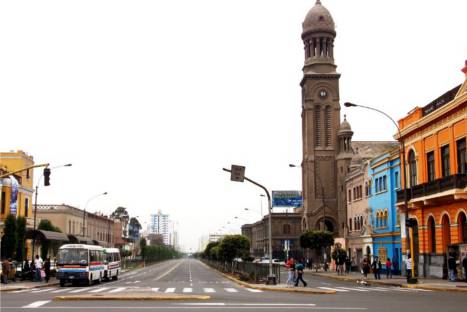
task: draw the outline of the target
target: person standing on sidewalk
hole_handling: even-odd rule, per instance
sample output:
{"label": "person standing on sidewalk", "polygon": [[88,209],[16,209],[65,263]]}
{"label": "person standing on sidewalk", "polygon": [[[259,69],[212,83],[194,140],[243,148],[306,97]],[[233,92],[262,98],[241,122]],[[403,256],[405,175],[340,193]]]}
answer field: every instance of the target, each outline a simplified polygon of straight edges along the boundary
{"label": "person standing on sidewalk", "polygon": [[412,277],[412,261],[410,253],[408,253],[408,256],[406,260],[405,259],[406,264],[407,278],[407,282],[409,283]]}
{"label": "person standing on sidewalk", "polygon": [[464,281],[467,282],[467,255],[463,258],[462,265],[462,266],[464,270]]}
{"label": "person standing on sidewalk", "polygon": [[373,274],[374,272],[374,278],[376,279],[380,279],[380,268],[381,264],[378,258],[379,257],[375,257],[372,264]]}
{"label": "person standing on sidewalk", "polygon": [[295,283],[296,288],[299,284],[299,281],[302,281],[304,287],[308,286],[307,285],[307,284],[303,279],[303,271],[304,269],[303,260],[296,262],[295,268],[297,272],[297,277]]}
{"label": "person standing on sidewalk", "polygon": [[9,260],[5,258],[2,262],[2,270],[1,279],[1,283],[8,284],[8,277],[10,273],[11,267]]}
{"label": "person standing on sidewalk", "polygon": [[46,258],[46,261],[44,263],[45,279],[46,283],[48,283],[50,278],[50,266],[51,268],[50,258]]}
{"label": "person standing on sidewalk", "polygon": [[363,260],[361,265],[362,269],[362,273],[364,277],[364,279],[366,279],[368,274],[370,271],[370,265],[369,260],[366,256]]}
{"label": "person standing on sidewalk", "polygon": [[391,278],[392,280],[392,264],[390,259],[388,258],[387,257],[386,266],[386,275],[387,279]]}
{"label": "person standing on sidewalk", "polygon": [[350,257],[348,255],[345,260],[345,268],[346,274],[350,274],[351,270],[352,262]]}
{"label": "person standing on sidewalk", "polygon": [[40,255],[36,255],[34,262],[35,270],[35,280],[41,282],[42,280],[41,273],[42,268],[43,270],[43,260],[38,256]]}

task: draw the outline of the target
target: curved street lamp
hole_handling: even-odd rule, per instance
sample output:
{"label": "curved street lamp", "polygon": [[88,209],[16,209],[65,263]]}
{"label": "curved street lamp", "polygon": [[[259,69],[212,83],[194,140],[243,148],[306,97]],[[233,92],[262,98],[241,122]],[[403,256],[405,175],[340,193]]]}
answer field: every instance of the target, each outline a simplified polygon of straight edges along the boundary
{"label": "curved street lamp", "polygon": [[412,266],[412,275],[413,280],[410,281],[408,280],[409,283],[417,283],[415,275],[415,259],[411,242],[413,239],[410,234],[410,228],[407,224],[408,220],[408,210],[407,189],[406,178],[405,155],[405,143],[402,137],[400,128],[397,122],[390,116],[386,113],[378,109],[372,107],[356,104],[349,102],[345,102],[344,105],[346,107],[359,107],[370,110],[375,111],[383,115],[389,119],[396,127],[398,131],[398,135],[400,142],[400,152],[402,155],[402,168],[404,191],[404,197],[405,219],[405,231],[407,236],[406,243],[406,250],[409,251],[413,261]]}
{"label": "curved street lamp", "polygon": [[83,216],[83,223],[82,232],[82,236],[85,237],[85,222],[86,210],[89,203],[91,201],[101,196],[103,196],[109,194],[106,192],[102,192],[104,193],[100,193],[96,195],[95,195],[88,199],[84,207]]}

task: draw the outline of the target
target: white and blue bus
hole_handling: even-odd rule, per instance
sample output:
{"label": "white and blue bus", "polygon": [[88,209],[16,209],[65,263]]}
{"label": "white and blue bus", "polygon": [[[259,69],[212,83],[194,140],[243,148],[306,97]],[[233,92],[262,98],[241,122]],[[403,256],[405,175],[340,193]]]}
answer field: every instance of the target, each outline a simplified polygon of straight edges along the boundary
{"label": "white and blue bus", "polygon": [[104,263],[104,278],[107,280],[114,279],[112,280],[117,280],[121,269],[121,260],[120,253],[119,249],[115,248],[104,248],[104,254],[105,258]]}
{"label": "white and blue bus", "polygon": [[105,267],[104,263],[105,261],[104,248],[100,246],[80,244],[67,244],[60,247],[59,250],[57,260],[57,277],[60,281],[60,286],[64,286],[66,282],[71,282],[75,284],[83,281],[86,285],[90,285],[95,281],[100,282],[104,276]]}

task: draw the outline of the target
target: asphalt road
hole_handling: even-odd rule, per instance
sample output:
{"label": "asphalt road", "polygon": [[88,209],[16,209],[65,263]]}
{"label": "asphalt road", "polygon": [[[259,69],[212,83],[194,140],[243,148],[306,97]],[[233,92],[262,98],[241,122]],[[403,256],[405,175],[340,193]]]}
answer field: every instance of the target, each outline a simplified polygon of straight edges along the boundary
{"label": "asphalt road", "polygon": [[[225,278],[220,274],[194,259],[181,259],[168,261],[126,273],[118,281],[107,282],[89,287],[81,286],[54,287],[1,293],[1,311],[6,312],[30,309],[41,311],[72,311],[76,310],[97,311],[110,310],[135,312],[139,310],[186,311],[200,310],[205,311],[254,311],[261,310],[280,311],[286,309],[297,311],[319,310],[336,311],[346,310],[369,311],[465,311],[467,304],[467,295],[463,293],[440,292],[392,287],[369,286],[361,287],[351,282],[333,280],[321,277],[307,277],[309,286],[324,289],[333,289],[338,292],[333,295],[320,295],[252,290],[241,286]],[[181,294],[206,295],[212,296],[211,300],[163,301],[51,301],[57,295],[102,294],[127,295],[133,293]]]}

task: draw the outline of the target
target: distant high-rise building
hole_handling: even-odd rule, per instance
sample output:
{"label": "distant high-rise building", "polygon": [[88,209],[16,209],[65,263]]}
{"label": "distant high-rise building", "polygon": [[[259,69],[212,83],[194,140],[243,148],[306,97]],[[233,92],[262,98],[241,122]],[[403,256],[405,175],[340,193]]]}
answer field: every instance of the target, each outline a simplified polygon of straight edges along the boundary
{"label": "distant high-rise building", "polygon": [[162,235],[163,239],[163,243],[166,245],[170,245],[169,230],[169,215],[167,214],[162,214],[160,210],[159,210],[157,214],[152,214],[150,217],[150,228],[149,230],[150,234],[158,234]]}

